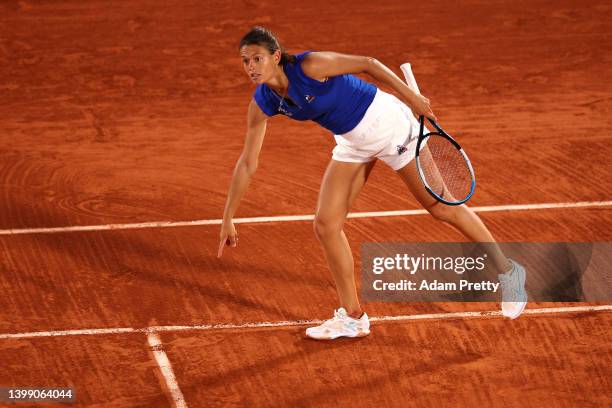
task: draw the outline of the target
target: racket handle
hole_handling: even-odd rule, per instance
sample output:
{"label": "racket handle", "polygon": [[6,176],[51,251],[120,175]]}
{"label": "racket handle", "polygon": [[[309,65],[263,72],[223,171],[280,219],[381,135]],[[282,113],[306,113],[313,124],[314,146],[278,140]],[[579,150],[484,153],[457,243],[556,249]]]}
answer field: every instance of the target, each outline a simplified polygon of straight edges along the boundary
{"label": "racket handle", "polygon": [[400,66],[400,67],[404,75],[407,84],[409,88],[415,92],[415,93],[420,94],[420,92],[414,76],[411,69],[411,64],[409,63],[405,63]]}
{"label": "racket handle", "polygon": [[[403,63],[400,67],[404,75],[407,84],[415,93],[420,94],[420,92],[414,76],[412,72],[410,63]],[[419,116],[420,130],[420,135],[424,135],[425,125],[425,118],[424,114]],[[429,122],[441,133],[446,134],[439,126],[434,120],[428,117]]]}

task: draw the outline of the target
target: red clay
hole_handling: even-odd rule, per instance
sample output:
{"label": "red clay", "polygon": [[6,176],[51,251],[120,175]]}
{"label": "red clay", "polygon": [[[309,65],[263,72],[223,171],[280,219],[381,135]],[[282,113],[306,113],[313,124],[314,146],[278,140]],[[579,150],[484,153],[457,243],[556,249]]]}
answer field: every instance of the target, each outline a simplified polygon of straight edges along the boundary
{"label": "red clay", "polygon": [[[241,35],[256,22],[277,32],[290,51],[327,50],[374,56],[399,73],[399,64],[410,60],[422,92],[429,97],[444,127],[459,138],[473,160],[479,185],[471,205],[610,200],[610,119],[609,43],[612,6],[603,1],[537,0],[508,3],[479,2],[354,2],[342,5],[317,0],[296,6],[294,2],[150,2],[138,0],[111,3],[96,0],[51,2],[12,1],[0,3],[0,229],[167,220],[215,219],[221,216],[232,168],[242,146],[247,104],[253,89],[241,69],[236,46]],[[303,328],[166,334],[162,336],[188,406],[328,406],[474,406],[602,406],[609,402],[612,352],[609,335],[610,313],[540,317],[527,315],[513,322],[495,318],[373,325],[373,335],[356,341],[314,342],[303,339]],[[240,246],[216,260],[218,226],[0,237],[0,333],[104,327],[136,327],[328,318],[336,304],[332,281],[309,222],[239,225]],[[81,406],[171,406],[171,398],[142,332],[123,335],[0,340],[0,385],[75,385]],[[333,148],[332,135],[312,124],[275,118],[270,122],[258,172],[236,216],[312,214],[320,181]],[[502,241],[611,241],[612,209],[603,208],[482,214],[495,236]],[[425,216],[350,220],[345,227],[358,263],[359,243],[369,241],[461,241],[459,234]],[[374,211],[419,208],[391,171],[379,163],[353,211]],[[371,316],[497,309],[498,304],[474,303],[407,304],[381,303],[364,305]]]}

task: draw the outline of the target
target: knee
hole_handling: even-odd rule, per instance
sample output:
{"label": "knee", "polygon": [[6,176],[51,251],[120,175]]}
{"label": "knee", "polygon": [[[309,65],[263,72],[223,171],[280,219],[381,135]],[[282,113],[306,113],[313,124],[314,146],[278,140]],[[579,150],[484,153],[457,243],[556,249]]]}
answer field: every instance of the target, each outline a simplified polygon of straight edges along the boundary
{"label": "knee", "polygon": [[450,206],[442,203],[438,202],[432,206],[426,209],[435,219],[445,222],[452,223],[457,219],[459,212],[464,211],[464,205],[454,206]]}
{"label": "knee", "polygon": [[342,231],[342,225],[343,224],[332,218],[318,215],[316,215],[313,223],[313,227],[315,235],[319,240],[324,240],[330,237],[332,237],[338,234]]}

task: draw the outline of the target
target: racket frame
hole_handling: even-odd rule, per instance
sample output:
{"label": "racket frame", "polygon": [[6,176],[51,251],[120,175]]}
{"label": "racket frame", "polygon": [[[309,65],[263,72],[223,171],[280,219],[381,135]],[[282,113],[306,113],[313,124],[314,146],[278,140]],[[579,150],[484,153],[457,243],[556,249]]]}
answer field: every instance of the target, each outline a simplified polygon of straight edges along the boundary
{"label": "racket frame", "polygon": [[[418,140],[416,146],[415,159],[419,176],[427,192],[440,202],[453,206],[460,205],[466,202],[471,198],[475,191],[476,185],[476,179],[472,165],[467,155],[457,141],[447,133],[431,118],[427,118],[436,131],[424,133],[424,124],[425,120],[423,115],[420,115],[419,120],[420,127]],[[443,137],[453,144],[454,147],[459,151],[466,163],[471,177],[471,183],[470,190],[467,196],[458,201],[449,201],[436,194],[427,182],[421,165],[420,157],[421,145],[426,138],[435,135]]]}

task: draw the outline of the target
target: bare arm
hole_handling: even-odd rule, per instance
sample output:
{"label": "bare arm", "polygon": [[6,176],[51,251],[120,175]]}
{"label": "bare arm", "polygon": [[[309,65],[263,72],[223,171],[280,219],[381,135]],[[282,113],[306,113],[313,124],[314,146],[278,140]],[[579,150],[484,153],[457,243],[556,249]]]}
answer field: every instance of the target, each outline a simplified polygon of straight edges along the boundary
{"label": "bare arm", "polygon": [[219,258],[222,254],[224,245],[236,246],[237,236],[232,220],[241,200],[245,193],[257,168],[259,155],[265,135],[268,116],[264,114],[254,100],[251,100],[248,108],[247,123],[247,131],[245,141],[242,152],[235,166],[226,202],[223,218],[223,222],[220,236],[221,240],[218,253]]}
{"label": "bare arm", "polygon": [[302,69],[307,76],[318,80],[322,80],[327,77],[345,74],[351,74],[366,73],[376,80],[389,86],[402,96],[403,98],[417,115],[423,114],[428,117],[435,118],[435,116],[431,110],[428,99],[423,96],[412,91],[394,72],[374,58],[370,57],[350,55],[331,52],[313,52],[306,57],[302,63]]}

